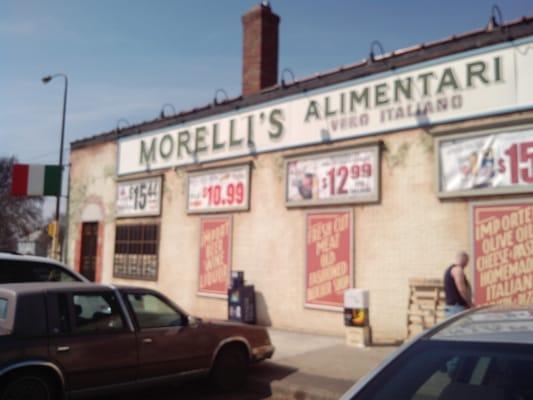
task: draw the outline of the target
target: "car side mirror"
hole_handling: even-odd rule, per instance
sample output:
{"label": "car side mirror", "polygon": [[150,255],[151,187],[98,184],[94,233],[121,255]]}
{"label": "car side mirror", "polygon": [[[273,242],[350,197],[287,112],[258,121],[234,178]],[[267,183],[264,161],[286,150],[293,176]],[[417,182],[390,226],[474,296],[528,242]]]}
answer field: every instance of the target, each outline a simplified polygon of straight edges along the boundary
{"label": "car side mirror", "polygon": [[193,328],[195,328],[199,326],[201,321],[202,320],[198,318],[193,316],[188,316],[187,319],[187,325]]}

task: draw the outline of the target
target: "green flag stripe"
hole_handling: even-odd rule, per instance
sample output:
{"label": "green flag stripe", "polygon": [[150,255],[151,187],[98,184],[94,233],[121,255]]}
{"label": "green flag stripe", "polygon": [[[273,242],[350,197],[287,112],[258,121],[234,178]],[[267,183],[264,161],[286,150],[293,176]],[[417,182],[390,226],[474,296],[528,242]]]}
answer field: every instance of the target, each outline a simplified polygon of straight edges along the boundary
{"label": "green flag stripe", "polygon": [[44,196],[60,196],[60,187],[61,171],[59,166],[52,165],[48,165],[45,167],[44,182]]}

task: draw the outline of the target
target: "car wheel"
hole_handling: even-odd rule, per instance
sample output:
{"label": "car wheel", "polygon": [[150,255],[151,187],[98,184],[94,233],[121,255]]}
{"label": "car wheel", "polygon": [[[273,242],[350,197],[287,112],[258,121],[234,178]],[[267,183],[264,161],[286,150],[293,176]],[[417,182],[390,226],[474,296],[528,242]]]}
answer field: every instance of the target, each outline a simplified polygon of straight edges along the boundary
{"label": "car wheel", "polygon": [[248,358],[246,353],[240,348],[236,346],[228,346],[221,349],[216,358],[210,375],[211,381],[216,388],[225,392],[232,391],[241,388],[246,381],[248,369]]}
{"label": "car wheel", "polygon": [[45,375],[34,373],[29,374],[17,374],[7,380],[5,388],[1,393],[0,398],[2,400],[54,400],[58,397],[55,396],[56,392],[55,388],[51,381]]}

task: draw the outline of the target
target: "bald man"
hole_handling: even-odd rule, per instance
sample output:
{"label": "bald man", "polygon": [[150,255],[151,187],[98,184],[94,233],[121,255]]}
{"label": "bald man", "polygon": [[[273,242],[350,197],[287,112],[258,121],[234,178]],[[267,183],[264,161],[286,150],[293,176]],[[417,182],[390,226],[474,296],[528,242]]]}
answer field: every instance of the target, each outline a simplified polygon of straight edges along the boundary
{"label": "bald man", "polygon": [[457,254],[455,263],[448,267],[444,275],[444,285],[446,300],[445,314],[447,318],[474,306],[472,300],[472,294],[471,287],[467,279],[464,271],[469,261],[469,257],[467,253],[462,251]]}

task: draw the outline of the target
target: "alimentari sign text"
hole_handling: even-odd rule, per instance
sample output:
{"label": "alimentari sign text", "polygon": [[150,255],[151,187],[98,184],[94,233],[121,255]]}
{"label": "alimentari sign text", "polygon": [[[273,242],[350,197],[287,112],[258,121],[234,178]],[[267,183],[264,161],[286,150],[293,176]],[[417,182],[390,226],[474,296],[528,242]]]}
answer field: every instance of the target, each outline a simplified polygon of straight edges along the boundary
{"label": "alimentari sign text", "polygon": [[453,61],[443,61],[420,68],[405,68],[371,80],[359,80],[290,97],[282,101],[275,101],[207,119],[120,139],[118,175],[189,164],[199,161],[208,161],[316,143],[326,140],[340,140],[380,132],[499,112],[511,108],[525,108],[533,106],[533,94],[522,81],[526,82],[529,71],[533,69],[533,52],[521,51],[521,45],[510,46],[506,48],[470,56]]}

